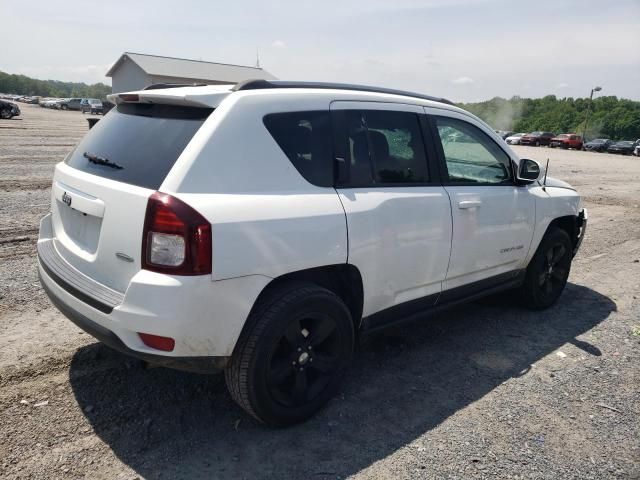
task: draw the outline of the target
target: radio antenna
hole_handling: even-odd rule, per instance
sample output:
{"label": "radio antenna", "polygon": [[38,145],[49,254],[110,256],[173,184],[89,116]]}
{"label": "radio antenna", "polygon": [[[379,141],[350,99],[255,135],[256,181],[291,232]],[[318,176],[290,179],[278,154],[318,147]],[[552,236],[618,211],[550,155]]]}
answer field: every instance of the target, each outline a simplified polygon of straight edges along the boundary
{"label": "radio antenna", "polygon": [[547,158],[546,166],[545,169],[545,173],[543,181],[543,190],[547,191],[546,190],[546,185],[547,175],[549,164],[549,158]]}

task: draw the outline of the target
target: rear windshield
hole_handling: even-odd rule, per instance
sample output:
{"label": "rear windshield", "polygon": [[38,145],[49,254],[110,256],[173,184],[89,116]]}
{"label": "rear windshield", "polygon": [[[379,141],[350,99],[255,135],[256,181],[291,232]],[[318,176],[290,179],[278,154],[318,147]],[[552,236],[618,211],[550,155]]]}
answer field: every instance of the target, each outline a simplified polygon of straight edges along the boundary
{"label": "rear windshield", "polygon": [[66,160],[67,164],[76,169],[98,176],[150,189],[158,189],[181,153],[213,109],[167,105],[124,103],[114,108],[90,130]]}

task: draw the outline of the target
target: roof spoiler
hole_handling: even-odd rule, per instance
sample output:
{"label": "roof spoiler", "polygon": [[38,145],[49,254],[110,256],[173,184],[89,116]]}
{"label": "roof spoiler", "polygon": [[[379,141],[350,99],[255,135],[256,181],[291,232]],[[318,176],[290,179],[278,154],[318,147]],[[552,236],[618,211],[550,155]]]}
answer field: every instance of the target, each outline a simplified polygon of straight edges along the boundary
{"label": "roof spoiler", "polygon": [[239,91],[265,89],[298,88],[329,89],[369,92],[398,95],[433,101],[452,105],[456,104],[447,99],[411,92],[393,89],[362,85],[325,82],[287,81],[282,81],[278,80],[272,81],[261,79],[253,79],[240,82],[233,87],[231,91]]}
{"label": "roof spoiler", "polygon": [[184,83],[157,83],[147,86],[142,90],[145,90],[167,89],[172,88],[189,87],[204,86],[208,85],[204,83],[194,83],[190,84]]}

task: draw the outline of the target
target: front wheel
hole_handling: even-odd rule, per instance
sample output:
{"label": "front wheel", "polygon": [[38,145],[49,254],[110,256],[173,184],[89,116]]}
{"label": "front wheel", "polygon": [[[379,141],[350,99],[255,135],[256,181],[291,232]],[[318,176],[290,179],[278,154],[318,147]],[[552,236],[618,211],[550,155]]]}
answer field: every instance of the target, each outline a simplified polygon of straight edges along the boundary
{"label": "front wheel", "polygon": [[545,235],[527,269],[524,283],[521,288],[521,295],[525,305],[532,309],[539,310],[547,308],[554,304],[563,292],[569,276],[572,259],[572,245],[568,234],[562,229],[552,227]]}
{"label": "front wheel", "polygon": [[247,412],[260,421],[273,426],[291,425],[309,418],[325,405],[337,392],[352,355],[354,340],[353,322],[349,311],[341,299],[332,292],[313,284],[305,283],[292,283],[280,287],[259,301],[248,318],[245,330],[238,341],[225,375],[227,386],[234,400]]}

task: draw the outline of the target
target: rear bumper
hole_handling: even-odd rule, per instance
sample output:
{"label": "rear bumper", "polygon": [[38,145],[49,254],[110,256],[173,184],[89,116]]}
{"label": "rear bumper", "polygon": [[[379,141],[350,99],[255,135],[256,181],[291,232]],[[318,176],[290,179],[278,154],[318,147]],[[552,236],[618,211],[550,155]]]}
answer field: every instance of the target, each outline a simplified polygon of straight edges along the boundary
{"label": "rear bumper", "polygon": [[[56,307],[78,326],[116,350],[154,363],[185,370],[214,371],[223,367],[230,356],[255,300],[271,279],[256,275],[212,282],[211,276],[179,277],[141,270],[132,277],[125,292],[118,292],[98,283],[73,267],[59,254],[51,227],[50,214],[42,220],[38,245],[39,272],[42,285]],[[175,346],[172,352],[157,351],[143,343],[137,332],[174,338]]]}
{"label": "rear bumper", "polygon": [[202,357],[172,357],[136,351],[126,346],[120,338],[112,331],[88,318],[61,300],[42,278],[40,273],[40,278],[43,288],[56,308],[77,326],[101,342],[113,349],[129,356],[154,364],[165,367],[201,373],[215,373],[223,370],[228,362],[229,357],[206,356]]}

